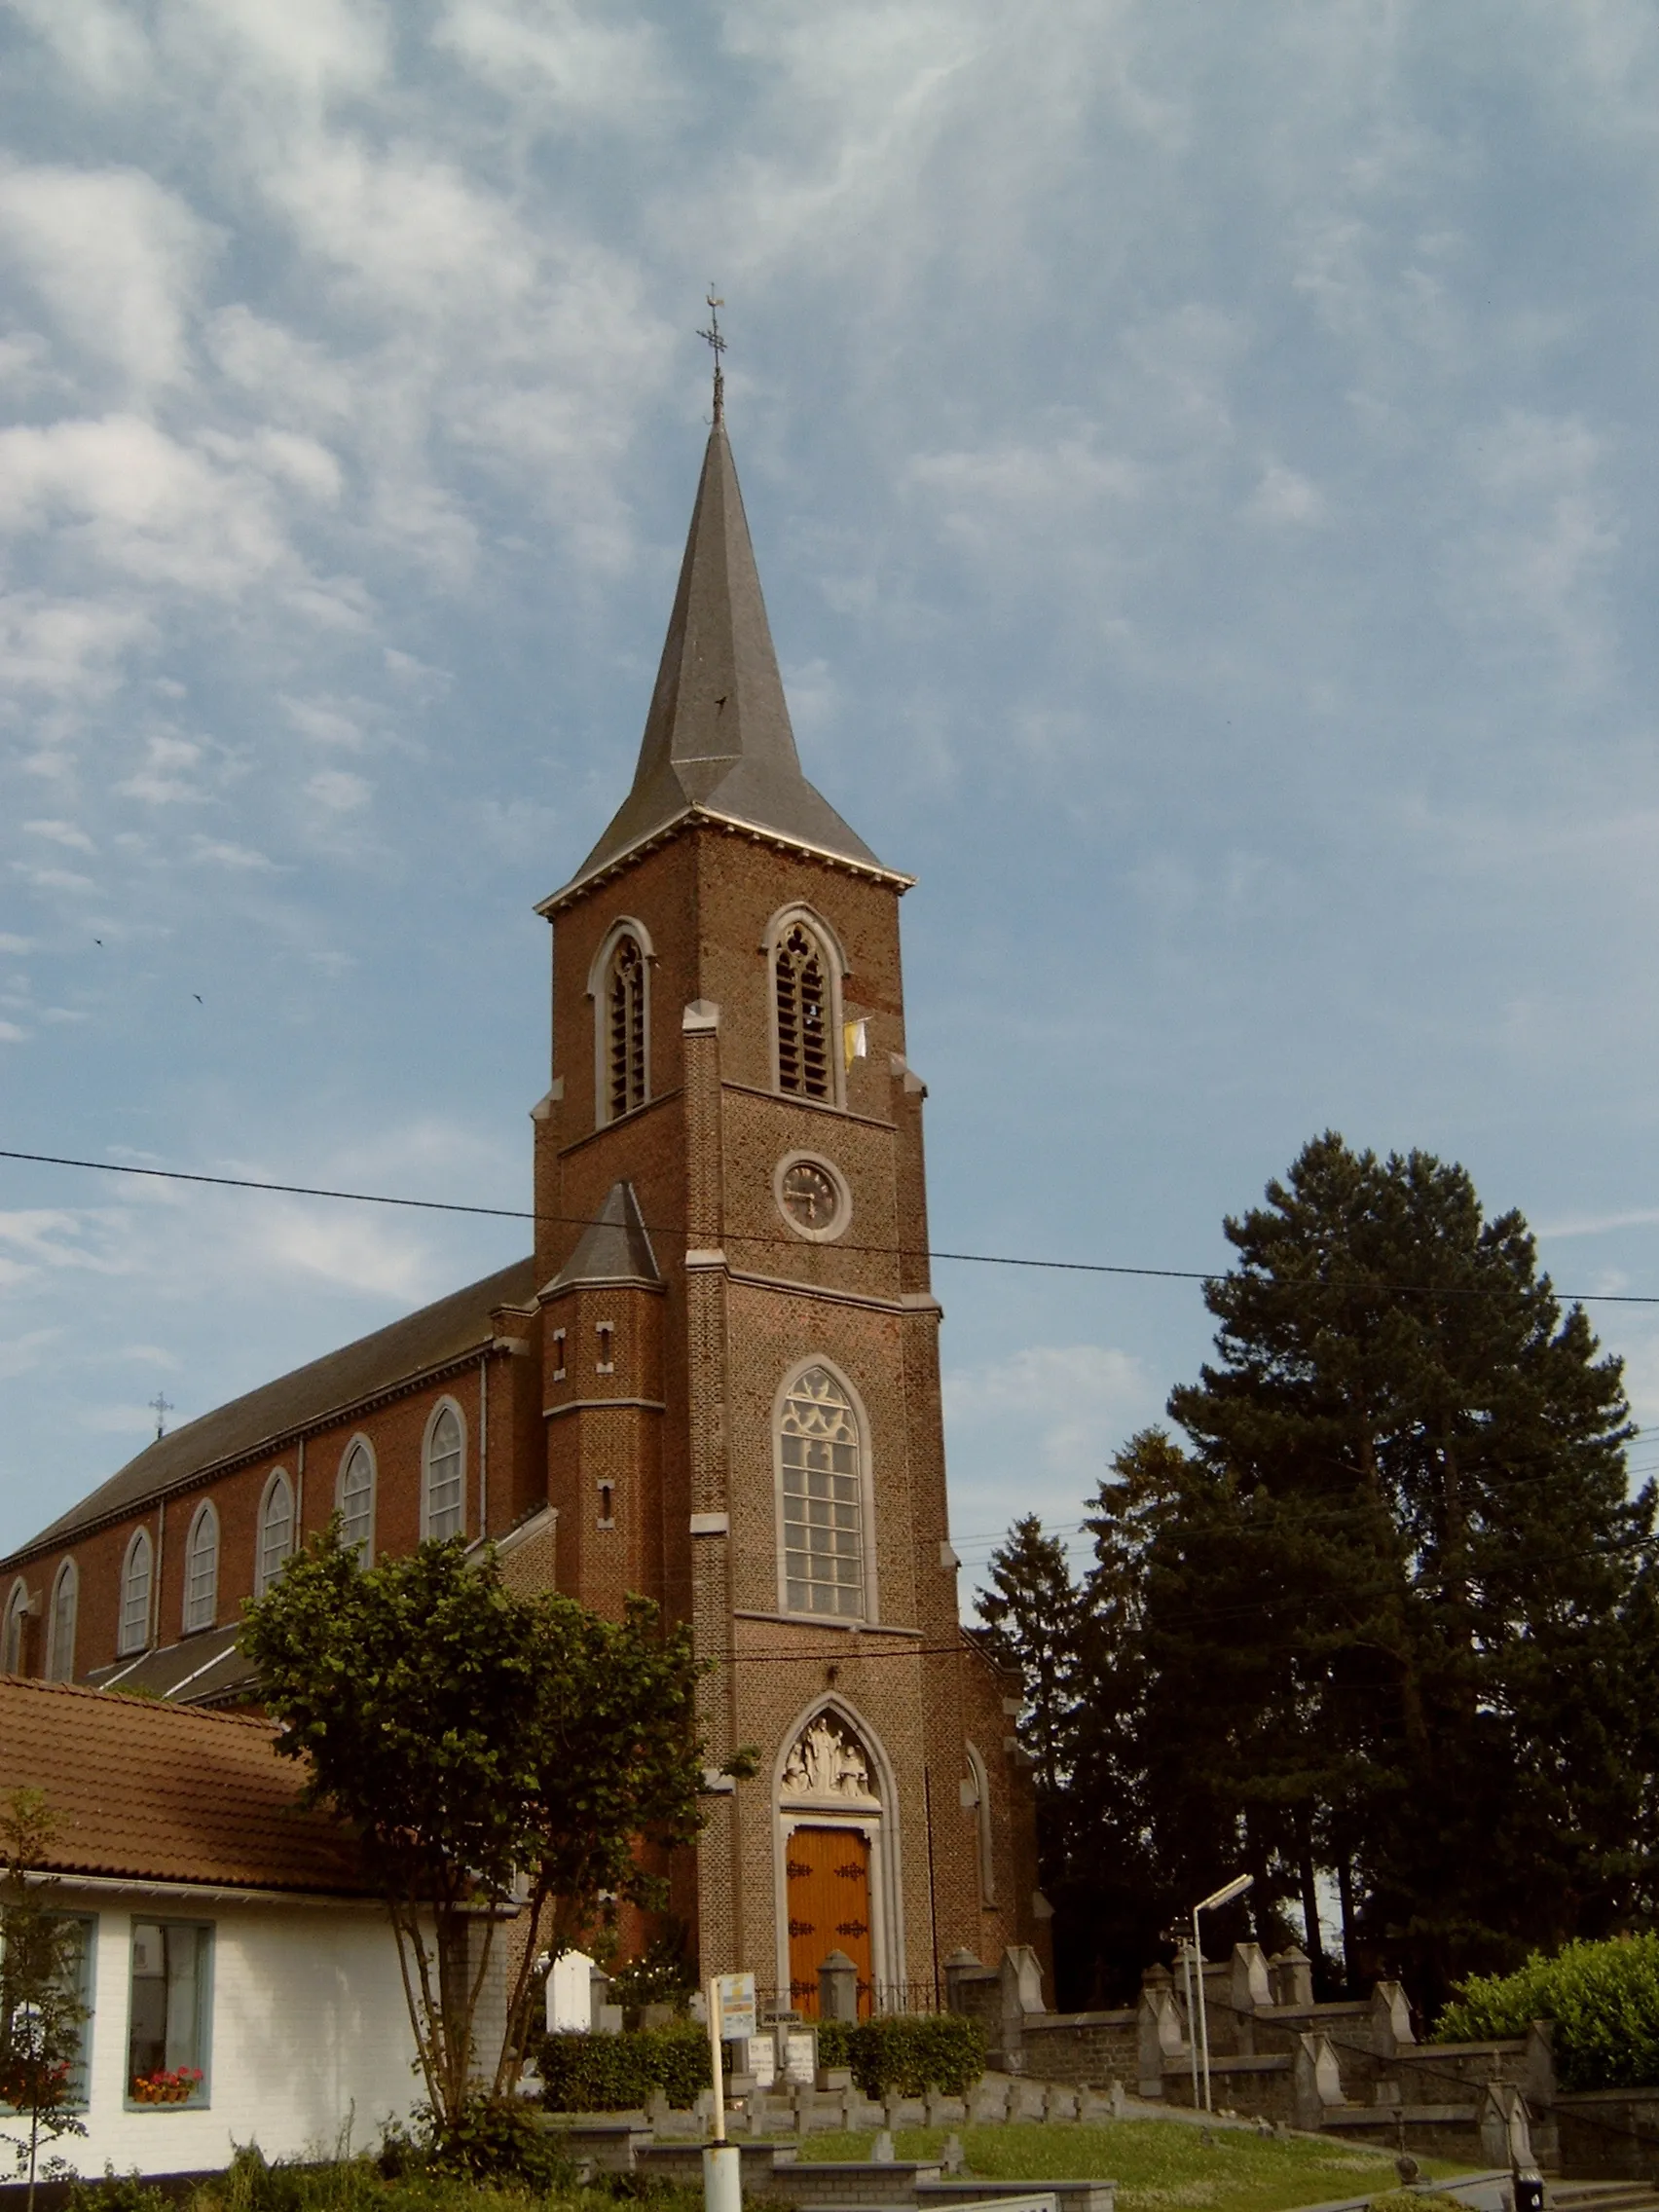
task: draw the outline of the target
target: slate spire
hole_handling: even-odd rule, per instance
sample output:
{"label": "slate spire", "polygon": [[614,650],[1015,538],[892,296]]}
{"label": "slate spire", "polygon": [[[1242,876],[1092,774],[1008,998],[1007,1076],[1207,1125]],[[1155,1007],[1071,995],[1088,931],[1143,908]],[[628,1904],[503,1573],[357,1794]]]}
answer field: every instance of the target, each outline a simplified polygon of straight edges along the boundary
{"label": "slate spire", "polygon": [[573,887],[648,836],[698,811],[754,827],[869,866],[881,866],[871,851],[803,776],[794,742],[721,409],[711,429],[669,627],[631,792],[572,880]]}
{"label": "slate spire", "polygon": [[649,1287],[660,1285],[661,1276],[632,1183],[620,1180],[612,1184],[597,1216],[587,1224],[573,1252],[542,1295],[580,1284],[601,1285],[637,1284]]}

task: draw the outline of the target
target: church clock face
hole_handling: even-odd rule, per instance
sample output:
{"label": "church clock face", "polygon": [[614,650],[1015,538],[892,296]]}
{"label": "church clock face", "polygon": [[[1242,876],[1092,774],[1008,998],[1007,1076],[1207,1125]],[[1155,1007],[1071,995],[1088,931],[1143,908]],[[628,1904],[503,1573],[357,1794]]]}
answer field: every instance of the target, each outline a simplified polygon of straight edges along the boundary
{"label": "church clock face", "polygon": [[850,1213],[850,1196],[840,1174],[828,1162],[808,1155],[794,1154],[780,1161],[774,1176],[774,1192],[780,1209],[793,1231],[810,1240],[828,1240],[842,1233]]}

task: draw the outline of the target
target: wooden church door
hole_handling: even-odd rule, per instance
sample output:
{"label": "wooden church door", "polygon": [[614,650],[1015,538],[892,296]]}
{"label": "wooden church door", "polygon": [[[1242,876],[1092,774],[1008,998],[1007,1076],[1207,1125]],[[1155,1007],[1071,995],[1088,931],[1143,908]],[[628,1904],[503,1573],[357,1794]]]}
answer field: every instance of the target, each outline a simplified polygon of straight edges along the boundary
{"label": "wooden church door", "polygon": [[826,1956],[838,1949],[853,1961],[858,1972],[858,2006],[860,2017],[869,2016],[873,1993],[869,1840],[862,1832],[846,1827],[796,1826],[788,1839],[787,1852],[790,2002],[808,2019],[819,2016],[818,1970]]}

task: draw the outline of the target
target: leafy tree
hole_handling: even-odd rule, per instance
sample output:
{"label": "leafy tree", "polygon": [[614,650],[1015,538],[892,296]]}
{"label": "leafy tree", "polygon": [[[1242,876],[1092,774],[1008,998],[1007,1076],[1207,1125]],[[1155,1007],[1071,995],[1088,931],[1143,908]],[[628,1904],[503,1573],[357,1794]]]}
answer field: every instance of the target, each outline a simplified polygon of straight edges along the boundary
{"label": "leafy tree", "polygon": [[[393,1922],[421,2071],[438,2126],[455,2130],[482,2085],[494,2098],[511,2093],[523,2065],[537,1987],[536,1952],[579,1948],[613,1918],[617,1899],[655,1910],[667,1892],[649,1861],[695,1836],[703,1767],[694,1717],[699,1667],[687,1628],[661,1629],[652,1605],[632,1598],[620,1622],[608,1621],[551,1592],[522,1597],[503,1587],[492,1555],[468,1562],[459,1541],[432,1542],[363,1570],[334,1525],[289,1564],[278,1583],[245,1609],[244,1646],[258,1670],[263,1703],[282,1726],[277,1751],[312,1764],[304,1800],[327,1806],[353,1829]],[[503,1906],[517,1899],[538,1937],[527,1944],[513,1979],[499,2052],[476,2050],[475,2025]]]}
{"label": "leafy tree", "polygon": [[77,2100],[81,2026],[88,2014],[79,1995],[82,1930],[55,1902],[56,1879],[41,1875],[56,1825],[42,1791],[22,1788],[12,1792],[0,1812],[0,2104],[25,2123],[22,2133],[6,2135],[17,2151],[18,2171],[27,2173],[27,2212],[33,2212],[41,2143],[87,2133],[71,2108]]}

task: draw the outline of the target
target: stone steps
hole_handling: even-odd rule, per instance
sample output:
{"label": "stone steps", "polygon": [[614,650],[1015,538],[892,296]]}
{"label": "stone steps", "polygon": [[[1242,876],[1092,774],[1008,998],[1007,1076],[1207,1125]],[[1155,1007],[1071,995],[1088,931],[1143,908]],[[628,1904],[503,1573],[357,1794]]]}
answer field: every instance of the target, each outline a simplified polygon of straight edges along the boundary
{"label": "stone steps", "polygon": [[1557,2181],[1548,2187],[1547,2201],[1553,2212],[1659,2212],[1659,2192],[1651,2184],[1639,2181]]}

